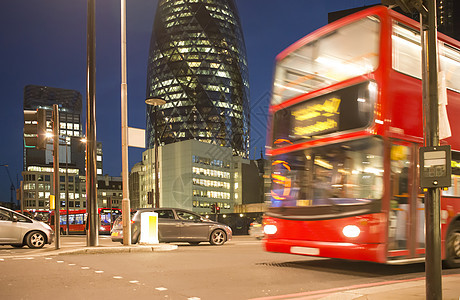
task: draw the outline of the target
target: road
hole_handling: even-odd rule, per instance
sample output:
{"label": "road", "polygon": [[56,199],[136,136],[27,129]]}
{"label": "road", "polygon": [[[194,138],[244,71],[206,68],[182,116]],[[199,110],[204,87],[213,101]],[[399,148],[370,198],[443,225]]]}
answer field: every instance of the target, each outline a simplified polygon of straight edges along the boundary
{"label": "road", "polygon": [[[0,246],[0,290],[2,299],[191,299],[280,299],[291,298],[314,299],[324,294],[331,289],[339,289],[343,287],[371,285],[386,281],[405,280],[424,276],[424,264],[400,266],[391,266],[368,263],[316,258],[263,252],[261,242],[246,236],[236,236],[233,240],[222,246],[212,246],[206,243],[195,246],[180,243],[177,250],[165,252],[97,254],[46,256],[36,256],[37,250],[17,249],[7,246]],[[86,237],[62,237],[62,245],[84,245]],[[442,274],[459,274],[460,270],[444,270]],[[105,237],[100,237],[100,244],[112,243]]]}

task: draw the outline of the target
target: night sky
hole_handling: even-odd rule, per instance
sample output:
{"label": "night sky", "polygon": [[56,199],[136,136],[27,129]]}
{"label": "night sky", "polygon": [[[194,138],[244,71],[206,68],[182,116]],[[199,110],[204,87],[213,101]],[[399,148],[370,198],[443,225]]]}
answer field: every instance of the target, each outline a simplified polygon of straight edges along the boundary
{"label": "night sky", "polygon": [[[21,179],[23,156],[23,86],[30,84],[77,90],[82,94],[83,105],[82,116],[84,123],[86,118],[86,24],[87,0],[64,1],[60,0],[15,0],[3,2],[0,12],[1,102],[0,116],[3,144],[0,151],[0,164],[8,164],[15,186]],[[266,120],[267,110],[275,56],[292,43],[322,26],[326,25],[328,12],[381,3],[377,0],[235,0],[239,10],[246,46],[249,65],[251,113],[251,158],[260,158],[260,151],[265,146]],[[121,115],[120,92],[121,73],[120,58],[120,0],[96,0],[96,102],[97,140],[103,143],[104,174],[121,177]],[[151,33],[157,0],[136,0],[127,2],[128,123],[130,127],[145,128],[145,105],[147,60]],[[0,168],[0,190],[3,202],[9,200],[9,180],[5,167]],[[129,153],[130,168],[141,159],[142,149],[130,148]]]}

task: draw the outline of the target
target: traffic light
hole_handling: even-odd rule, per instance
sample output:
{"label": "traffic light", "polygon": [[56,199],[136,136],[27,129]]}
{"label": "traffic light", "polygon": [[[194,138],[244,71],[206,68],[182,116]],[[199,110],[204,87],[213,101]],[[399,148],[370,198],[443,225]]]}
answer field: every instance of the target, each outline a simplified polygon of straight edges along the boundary
{"label": "traffic light", "polygon": [[216,204],[211,204],[211,211],[212,213],[216,213]]}
{"label": "traffic light", "polygon": [[216,205],[215,203],[215,210],[218,215],[220,212],[220,208],[217,203]]}
{"label": "traffic light", "polygon": [[30,148],[34,147],[38,149],[46,149],[46,110],[42,109],[35,110],[24,110],[24,142],[25,146]]}

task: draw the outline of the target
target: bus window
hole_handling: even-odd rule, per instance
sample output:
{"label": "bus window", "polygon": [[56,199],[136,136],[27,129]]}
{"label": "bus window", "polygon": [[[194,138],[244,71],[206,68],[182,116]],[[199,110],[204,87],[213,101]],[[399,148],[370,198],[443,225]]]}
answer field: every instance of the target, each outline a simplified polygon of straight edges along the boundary
{"label": "bus window", "polygon": [[75,217],[75,224],[79,225],[84,224],[84,214],[76,214]]}
{"label": "bus window", "polygon": [[296,96],[301,95],[338,82],[374,71],[378,65],[378,56],[380,24],[378,17],[371,16],[347,25],[297,49],[292,52],[279,63],[276,68],[271,105],[276,105]]}

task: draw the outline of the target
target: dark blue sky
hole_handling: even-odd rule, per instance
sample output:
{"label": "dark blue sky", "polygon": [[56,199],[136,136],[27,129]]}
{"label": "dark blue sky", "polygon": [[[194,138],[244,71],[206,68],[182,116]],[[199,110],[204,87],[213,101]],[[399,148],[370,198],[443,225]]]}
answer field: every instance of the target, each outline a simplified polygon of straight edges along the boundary
{"label": "dark blue sky", "polygon": [[[17,176],[20,181],[22,172],[23,90],[25,85],[31,84],[78,90],[83,96],[83,118],[86,119],[86,26],[87,0],[64,1],[60,0],[15,0],[3,2],[0,12],[0,37],[1,99],[0,118],[3,144],[0,149],[0,164],[8,164],[15,186]],[[256,146],[256,158],[260,157],[260,151],[265,145],[266,116],[275,56],[295,41],[327,23],[328,12],[379,3],[375,0],[235,0],[239,10],[248,55],[250,79],[251,123],[251,160]],[[97,140],[103,142],[104,162],[104,174],[119,177],[121,173],[120,44],[120,0],[96,0],[96,102]],[[128,122],[130,127],[145,128],[145,109],[146,73],[149,43],[157,0],[127,1],[128,109]],[[9,180],[4,167],[0,171],[0,190],[3,200],[9,200]],[[142,149],[130,148],[129,155],[130,167],[141,160]]]}

